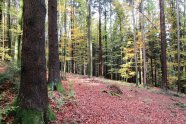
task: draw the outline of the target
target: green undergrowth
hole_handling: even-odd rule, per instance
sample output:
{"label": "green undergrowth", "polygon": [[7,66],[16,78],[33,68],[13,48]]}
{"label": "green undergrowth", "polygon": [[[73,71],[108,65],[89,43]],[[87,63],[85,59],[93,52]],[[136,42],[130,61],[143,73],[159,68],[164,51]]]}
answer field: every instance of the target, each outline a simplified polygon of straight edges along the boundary
{"label": "green undergrowth", "polygon": [[[2,114],[6,116],[7,117],[13,116],[15,117],[14,124],[19,124],[17,123],[26,124],[45,124],[43,123],[48,122],[56,120],[56,117],[54,113],[53,113],[51,108],[49,104],[47,111],[47,112],[43,113],[45,112],[35,111],[37,110],[26,109],[20,108],[18,105],[18,101],[16,97],[14,101],[12,104],[12,105],[7,106],[4,110],[5,111],[0,111],[0,121],[2,118]],[[1,120],[0,123],[1,124]]]}
{"label": "green undergrowth", "polygon": [[186,104],[179,102],[178,102],[173,105],[177,106],[182,109],[186,110]]}
{"label": "green undergrowth", "polygon": [[73,86],[74,82],[72,81],[71,80],[68,84],[68,92],[67,96],[70,98],[74,98],[75,94],[75,91]]}
{"label": "green undergrowth", "polygon": [[0,74],[0,84],[7,83],[5,82],[10,82],[14,84],[15,85],[15,89],[19,90],[18,89],[20,84],[20,80],[21,70],[20,65],[18,65],[14,63],[9,63],[8,65],[7,63],[6,69],[4,73]]}
{"label": "green undergrowth", "polygon": [[56,116],[54,112],[52,110],[50,106],[51,105],[49,105],[47,113],[47,118],[49,122],[52,121],[56,120]]}

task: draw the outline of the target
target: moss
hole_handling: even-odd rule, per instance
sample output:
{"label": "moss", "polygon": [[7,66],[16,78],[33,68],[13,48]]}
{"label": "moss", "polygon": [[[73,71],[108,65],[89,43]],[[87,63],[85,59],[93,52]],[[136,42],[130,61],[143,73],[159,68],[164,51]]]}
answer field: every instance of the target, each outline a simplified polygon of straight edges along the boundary
{"label": "moss", "polygon": [[2,113],[0,111],[0,124],[1,124],[2,118]]}
{"label": "moss", "polygon": [[63,94],[65,93],[65,90],[60,81],[58,84],[57,82],[56,88],[57,86],[57,91],[58,91]]}
{"label": "moss", "polygon": [[49,82],[51,83],[48,83],[48,90],[53,90],[54,89],[53,86],[54,88],[54,83],[53,82]]}
{"label": "moss", "polygon": [[59,92],[63,94],[65,94],[65,90],[62,85],[61,82],[52,82],[48,84],[48,89],[53,91],[57,90]]}
{"label": "moss", "polygon": [[56,120],[56,116],[55,115],[52,111],[50,105],[48,106],[47,117],[48,121],[52,121]]}
{"label": "moss", "polygon": [[43,112],[38,111],[29,109],[25,109],[19,108],[17,111],[16,118],[14,122],[15,124],[19,123],[24,124],[44,124],[44,117],[43,119],[44,115]]}
{"label": "moss", "polygon": [[18,99],[19,98],[15,97],[13,102],[12,105],[13,106],[18,106]]}
{"label": "moss", "polygon": [[16,114],[15,121],[14,119],[14,124],[19,124],[17,123],[26,124],[45,124],[43,123],[50,121],[48,122],[56,120],[56,115],[55,117],[54,111],[53,113],[50,106],[48,106],[48,109],[46,114],[43,113],[45,112],[35,111],[37,110],[26,109],[18,108]]}

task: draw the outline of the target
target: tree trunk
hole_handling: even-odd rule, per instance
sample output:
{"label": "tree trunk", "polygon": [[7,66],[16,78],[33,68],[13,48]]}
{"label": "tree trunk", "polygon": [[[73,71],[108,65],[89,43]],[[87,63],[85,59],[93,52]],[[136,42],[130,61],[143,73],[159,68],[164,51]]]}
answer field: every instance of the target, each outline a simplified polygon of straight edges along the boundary
{"label": "tree trunk", "polygon": [[87,39],[88,37],[88,76],[91,77],[93,76],[93,61],[92,56],[93,58],[92,52],[92,48],[91,33],[91,11],[90,0],[87,0],[87,9],[88,13],[87,18],[87,22],[88,34]]}
{"label": "tree trunk", "polygon": [[8,49],[8,54],[12,57],[11,53],[12,55],[12,47],[11,34],[11,30],[10,32],[11,26],[11,22],[10,9],[10,4],[11,4],[10,0],[8,0],[7,13],[8,11],[7,16],[7,33],[8,45],[9,51]]}
{"label": "tree trunk", "polygon": [[0,23],[2,23],[3,12],[3,8],[4,0],[0,0]]}
{"label": "tree trunk", "polygon": [[102,44],[102,33],[101,26],[102,28],[101,19],[101,3],[99,0],[99,76],[103,76],[103,60],[102,56],[103,58]]}
{"label": "tree trunk", "polygon": [[104,68],[104,75],[106,79],[108,76],[107,72],[108,74],[108,68],[107,64],[108,60],[108,44],[107,31],[107,7],[106,9],[107,5],[106,2],[107,4],[107,0],[104,0],[105,6],[104,14],[105,18],[105,37],[104,35],[105,43],[105,62],[106,64],[104,66],[105,70]]}
{"label": "tree trunk", "polygon": [[180,81],[181,77],[180,68],[181,70],[180,65],[181,67],[180,62],[180,27],[179,23],[180,23],[179,8],[179,4],[178,0],[176,0],[176,4],[177,8],[176,6],[176,12],[177,26],[177,43],[178,47],[177,45],[178,49],[178,61],[177,59],[178,63],[178,82],[177,80],[178,86],[178,92],[181,92],[182,85]]}
{"label": "tree trunk", "polygon": [[147,65],[146,64],[146,48],[145,37],[144,24],[144,1],[142,0],[141,6],[142,8],[141,7],[142,13],[142,35],[143,49],[143,70],[144,68],[143,73],[144,71],[143,76],[143,82],[145,87],[147,85],[146,78]]}
{"label": "tree trunk", "polygon": [[3,27],[2,25],[3,30],[2,33],[3,33],[2,38],[3,42],[2,40],[3,43],[2,44],[3,51],[2,52],[2,59],[4,62],[5,58],[5,15],[3,11],[2,16],[3,20],[2,18],[2,23]]}
{"label": "tree trunk", "polygon": [[74,12],[74,0],[71,0],[71,5],[72,3],[71,8],[71,67],[72,65],[71,70],[72,68],[71,72],[74,73],[75,73],[75,68],[74,55],[74,18],[75,20],[74,15],[75,17]]}
{"label": "tree trunk", "polygon": [[[19,63],[21,58],[21,46],[22,38],[22,34],[19,34],[18,39],[18,50],[17,59],[17,63]],[[22,11],[21,12],[18,23],[19,23],[21,29],[22,31],[23,25],[23,12],[22,14],[23,10],[23,0],[20,0],[20,7]]]}
{"label": "tree trunk", "polygon": [[153,67],[153,59],[151,55],[150,59],[151,71],[151,83],[153,86],[154,81],[154,77],[153,70],[154,72]]}
{"label": "tree trunk", "polygon": [[65,36],[64,41],[64,49],[63,54],[64,58],[63,62],[64,60],[63,71],[63,78],[62,76],[63,80],[66,80],[66,69],[67,65],[66,58],[66,52],[67,38],[67,23],[66,25],[67,21],[67,17],[66,13],[67,15],[66,10],[66,0],[65,0],[64,4],[65,8],[64,17],[64,32],[65,30],[64,34],[64,38]]}
{"label": "tree trunk", "polygon": [[60,64],[59,60],[58,45],[58,38],[57,21],[57,0],[48,0],[48,28],[49,44],[49,76],[48,83],[52,83],[53,84],[53,88],[51,89],[55,89],[58,90],[58,87],[56,87],[60,85],[57,85],[58,83],[61,84],[60,79]]}
{"label": "tree trunk", "polygon": [[[137,62],[138,64],[137,55],[137,49],[136,36],[136,30],[135,17],[135,11],[134,6],[132,12],[133,26],[133,33],[134,39],[133,37],[134,45],[134,50],[135,64],[135,69],[136,75],[135,73],[136,81],[136,86],[138,86],[138,67]],[[134,0],[132,1],[133,7],[134,5]]]}
{"label": "tree trunk", "polygon": [[154,62],[155,69],[155,73],[154,71],[155,75],[154,77],[155,77],[154,81],[155,83],[155,87],[157,87],[157,70],[156,63],[156,59]]}
{"label": "tree trunk", "polygon": [[166,50],[166,36],[165,25],[165,21],[164,6],[164,0],[159,0],[160,6],[160,23],[161,39],[161,62],[162,68],[161,66],[162,72],[162,82],[161,87],[165,90],[167,90],[167,65]]}
{"label": "tree trunk", "polygon": [[21,65],[22,63],[21,70],[21,81],[19,93],[18,98],[18,103],[21,109],[18,113],[20,118],[20,122],[18,123],[27,124],[43,124],[43,116],[46,111],[48,107],[48,95],[47,91],[46,74],[46,69],[45,48],[45,14],[46,16],[45,0],[24,0],[23,22],[23,37],[22,52]]}

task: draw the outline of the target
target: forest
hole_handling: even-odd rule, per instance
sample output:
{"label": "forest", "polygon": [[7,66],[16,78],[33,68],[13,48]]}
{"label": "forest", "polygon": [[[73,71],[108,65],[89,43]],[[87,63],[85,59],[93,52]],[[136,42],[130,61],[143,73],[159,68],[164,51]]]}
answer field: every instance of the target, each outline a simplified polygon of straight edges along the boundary
{"label": "forest", "polygon": [[0,124],[87,124],[182,124],[186,124],[186,20],[186,0],[0,0]]}

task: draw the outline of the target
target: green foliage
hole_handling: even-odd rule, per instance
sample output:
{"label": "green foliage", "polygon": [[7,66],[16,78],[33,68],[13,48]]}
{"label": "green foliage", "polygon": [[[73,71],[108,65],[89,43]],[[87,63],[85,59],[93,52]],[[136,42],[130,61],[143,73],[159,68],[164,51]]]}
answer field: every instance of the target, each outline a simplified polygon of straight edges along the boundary
{"label": "green foliage", "polygon": [[58,82],[56,83],[52,82],[48,84],[48,90],[54,91],[54,90],[56,87],[57,91],[63,94],[65,94],[65,90],[61,83],[62,82]]}
{"label": "green foliage", "polygon": [[0,124],[1,124],[2,116],[0,111]]}
{"label": "green foliage", "polygon": [[182,109],[186,110],[186,104],[179,102],[178,102],[173,105],[180,107]]}
{"label": "green foliage", "polygon": [[2,56],[2,60],[6,60],[10,61],[12,59],[10,55],[9,56],[8,52],[10,49],[9,48],[5,48],[0,46],[0,56]]}
{"label": "green foliage", "polygon": [[58,82],[56,86],[57,87],[57,91],[58,91],[63,94],[65,94],[65,90],[61,83],[62,82]]}
{"label": "green foliage", "polygon": [[67,96],[70,98],[74,98],[75,94],[75,91],[73,86],[74,82],[72,81],[70,81],[68,87],[69,91]]}
{"label": "green foliage", "polygon": [[7,117],[10,116],[15,116],[18,108],[18,106],[14,106],[8,105],[6,106],[2,109],[0,111],[0,124],[1,124],[3,117],[2,119],[2,115]]}
{"label": "green foliage", "polygon": [[7,67],[5,72],[2,74],[0,74],[0,82],[2,83],[6,81],[9,81],[17,85],[19,85],[20,81],[20,70],[21,72],[20,66],[15,65],[17,64],[11,63],[7,66]]}
{"label": "green foliage", "polygon": [[120,68],[119,72],[123,78],[127,79],[126,80],[134,76],[135,75],[133,57],[134,59],[134,49],[131,41],[128,41],[127,45],[128,46],[124,48],[123,51],[124,56],[123,59],[125,63],[126,64],[122,64],[121,66],[121,70]]}
{"label": "green foliage", "polygon": [[50,105],[48,106],[47,117],[48,121],[52,121],[56,120],[56,114],[55,116],[54,112],[52,112]]}

